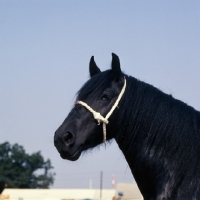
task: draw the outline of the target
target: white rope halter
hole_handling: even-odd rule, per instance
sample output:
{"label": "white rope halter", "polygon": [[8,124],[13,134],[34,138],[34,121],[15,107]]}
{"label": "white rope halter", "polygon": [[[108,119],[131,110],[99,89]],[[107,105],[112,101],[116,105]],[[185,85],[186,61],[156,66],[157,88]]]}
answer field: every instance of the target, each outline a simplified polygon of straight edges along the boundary
{"label": "white rope halter", "polygon": [[106,124],[110,123],[109,122],[108,119],[111,115],[117,106],[118,106],[119,102],[123,95],[125,91],[126,85],[126,80],[124,76],[124,84],[122,89],[115,103],[112,107],[110,111],[107,114],[105,118],[98,112],[95,111],[89,106],[85,103],[81,101],[77,101],[76,104],[80,104],[89,110],[93,115],[95,120],[97,120],[99,126],[102,121],[103,125],[103,142],[107,141],[106,140]]}

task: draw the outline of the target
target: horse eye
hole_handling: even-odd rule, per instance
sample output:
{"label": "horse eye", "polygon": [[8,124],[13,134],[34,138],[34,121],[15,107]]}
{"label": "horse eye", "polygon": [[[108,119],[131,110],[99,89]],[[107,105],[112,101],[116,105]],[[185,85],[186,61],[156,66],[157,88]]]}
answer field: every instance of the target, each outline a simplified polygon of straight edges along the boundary
{"label": "horse eye", "polygon": [[102,96],[102,100],[110,100],[111,99],[111,95],[107,94],[106,94]]}

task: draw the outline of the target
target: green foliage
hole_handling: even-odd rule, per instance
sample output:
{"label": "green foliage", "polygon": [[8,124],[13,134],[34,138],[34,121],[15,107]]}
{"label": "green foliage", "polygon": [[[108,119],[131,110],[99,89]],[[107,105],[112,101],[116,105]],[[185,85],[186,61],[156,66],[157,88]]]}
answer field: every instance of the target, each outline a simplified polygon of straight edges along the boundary
{"label": "green foliage", "polygon": [[37,152],[30,155],[28,155],[25,151],[23,147],[17,144],[11,145],[7,142],[0,144],[0,181],[4,181],[8,184],[8,188],[48,188],[54,181],[54,174],[50,172],[49,171],[53,168],[49,159],[45,161],[40,152]]}

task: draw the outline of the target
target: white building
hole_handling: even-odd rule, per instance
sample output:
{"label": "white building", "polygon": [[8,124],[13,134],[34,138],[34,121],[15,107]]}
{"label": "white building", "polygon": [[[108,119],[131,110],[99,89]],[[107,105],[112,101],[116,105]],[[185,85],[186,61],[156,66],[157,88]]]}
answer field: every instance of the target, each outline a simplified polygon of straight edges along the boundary
{"label": "white building", "polygon": [[[100,199],[100,194],[100,190],[98,189],[5,189],[2,194],[4,197],[9,196],[9,200],[65,200],[96,199]],[[124,194],[123,195],[121,199],[134,200],[141,200],[142,198],[141,194],[136,184],[128,184],[120,183],[119,185],[118,183],[116,190],[114,189],[103,189],[101,195],[102,193],[102,197],[101,199],[106,200],[112,200],[115,196],[117,199],[119,191],[120,192]],[[5,200],[3,197],[1,199]]]}

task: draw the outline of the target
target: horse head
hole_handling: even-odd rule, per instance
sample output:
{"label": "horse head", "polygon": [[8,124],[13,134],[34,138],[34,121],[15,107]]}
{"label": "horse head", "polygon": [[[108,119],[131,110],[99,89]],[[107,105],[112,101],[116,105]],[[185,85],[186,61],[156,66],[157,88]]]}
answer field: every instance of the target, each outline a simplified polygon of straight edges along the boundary
{"label": "horse head", "polygon": [[[103,72],[102,73],[96,64],[92,55],[89,65],[90,78],[77,93],[77,97],[74,106],[60,127],[56,130],[54,138],[54,142],[55,146],[63,159],[67,159],[73,161],[77,160],[80,156],[82,151],[92,148],[105,142],[115,137],[117,130],[116,120],[118,115],[117,114],[121,97],[118,96],[123,95],[122,89],[125,88],[125,76],[122,72],[120,66],[120,62],[118,56],[113,53],[112,56],[112,60],[111,69]],[[112,107],[115,105],[116,109]]]}

